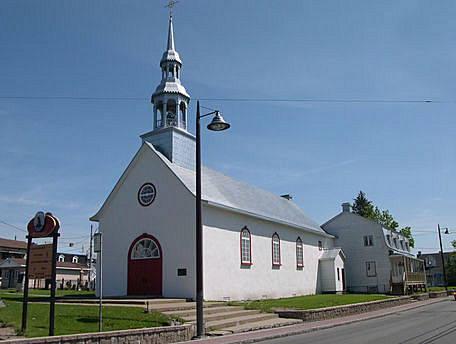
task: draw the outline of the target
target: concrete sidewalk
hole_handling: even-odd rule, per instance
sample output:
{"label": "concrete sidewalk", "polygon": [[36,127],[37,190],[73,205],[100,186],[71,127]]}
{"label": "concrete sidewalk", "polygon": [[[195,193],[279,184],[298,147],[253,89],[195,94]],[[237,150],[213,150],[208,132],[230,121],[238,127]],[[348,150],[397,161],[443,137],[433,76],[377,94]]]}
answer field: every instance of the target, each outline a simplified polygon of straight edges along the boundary
{"label": "concrete sidewalk", "polygon": [[321,321],[311,322],[305,322],[301,324],[271,329],[247,332],[239,334],[229,335],[218,337],[208,337],[203,339],[184,342],[180,343],[193,343],[191,344],[202,343],[227,344],[232,343],[251,343],[265,340],[289,336],[325,329],[370,319],[389,315],[395,313],[439,302],[454,302],[452,297],[441,297],[443,298],[430,299],[422,301],[417,301],[407,304],[390,308],[344,317]]}

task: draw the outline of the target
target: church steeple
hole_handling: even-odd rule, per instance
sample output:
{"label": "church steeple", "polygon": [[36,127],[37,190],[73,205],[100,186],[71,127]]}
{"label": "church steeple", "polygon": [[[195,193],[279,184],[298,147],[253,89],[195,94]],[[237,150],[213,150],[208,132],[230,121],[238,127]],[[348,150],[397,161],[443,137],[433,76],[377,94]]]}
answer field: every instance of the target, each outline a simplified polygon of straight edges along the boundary
{"label": "church steeple", "polygon": [[162,57],[160,64],[162,72],[162,78],[160,83],[153,94],[151,100],[154,106],[154,118],[153,129],[156,130],[167,127],[176,127],[187,130],[187,110],[190,97],[181,83],[181,76],[182,62],[178,53],[175,49],[173,26],[173,17],[171,11],[169,21],[169,26],[167,48]]}
{"label": "church steeple", "polygon": [[159,151],[171,162],[188,169],[195,169],[195,137],[187,131],[187,111],[190,97],[185,88],[181,83],[181,76],[182,62],[175,46],[174,37],[172,8],[177,1],[172,0],[166,7],[170,7],[169,27],[167,45],[160,61],[160,66],[162,74],[160,83],[152,95],[151,102],[153,105],[153,130],[145,134],[141,135],[142,140],[150,143]]}

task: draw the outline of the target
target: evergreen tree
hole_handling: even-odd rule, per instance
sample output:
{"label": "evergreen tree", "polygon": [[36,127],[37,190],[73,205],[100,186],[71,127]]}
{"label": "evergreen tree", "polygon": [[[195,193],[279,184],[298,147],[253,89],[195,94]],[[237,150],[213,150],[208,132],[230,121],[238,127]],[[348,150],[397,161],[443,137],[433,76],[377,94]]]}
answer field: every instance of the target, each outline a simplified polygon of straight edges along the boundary
{"label": "evergreen tree", "polygon": [[373,209],[373,207],[371,203],[366,197],[364,192],[360,191],[358,195],[354,200],[354,202],[352,206],[352,212],[363,217],[369,218],[370,213]]}

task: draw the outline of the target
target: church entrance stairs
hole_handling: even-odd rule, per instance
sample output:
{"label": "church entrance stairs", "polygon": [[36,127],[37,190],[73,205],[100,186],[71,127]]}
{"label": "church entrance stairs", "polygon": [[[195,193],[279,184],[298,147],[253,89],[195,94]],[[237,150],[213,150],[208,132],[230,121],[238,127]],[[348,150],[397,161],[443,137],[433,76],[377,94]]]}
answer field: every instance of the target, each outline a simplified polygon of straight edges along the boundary
{"label": "church entrance stairs", "polygon": [[[247,310],[240,306],[229,306],[227,302],[203,302],[204,318],[206,330],[208,335],[220,335],[245,332],[254,330],[279,327],[301,323],[303,320],[279,318],[278,314],[270,313],[262,313],[258,310]],[[171,317],[177,317],[189,322],[196,322],[196,302],[190,301],[183,299],[149,298],[111,298],[109,299],[103,299],[103,305],[118,306],[140,307],[154,311],[159,312]],[[63,303],[76,303],[82,305],[93,305],[98,304],[99,300],[95,298],[85,299],[80,299],[61,298],[56,302]]]}

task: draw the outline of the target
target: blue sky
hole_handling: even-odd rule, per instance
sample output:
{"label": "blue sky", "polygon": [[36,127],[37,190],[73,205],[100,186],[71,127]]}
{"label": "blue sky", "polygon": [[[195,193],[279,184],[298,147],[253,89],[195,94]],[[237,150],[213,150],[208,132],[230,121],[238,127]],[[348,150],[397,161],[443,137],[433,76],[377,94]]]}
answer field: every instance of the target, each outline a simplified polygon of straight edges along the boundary
{"label": "blue sky", "polygon": [[[437,103],[367,103],[202,101],[202,105],[220,109],[233,128],[223,133],[203,132],[203,163],[228,175],[278,194],[291,193],[296,203],[321,224],[341,211],[341,202],[351,201],[361,189],[379,208],[388,209],[402,226],[409,225],[415,230],[416,247],[425,253],[438,250],[437,223],[456,232],[455,201],[456,146],[454,137],[456,101],[456,37],[456,3],[452,1],[302,1],[181,0],[176,6],[174,16],[176,47],[183,61],[182,81],[192,98],[189,113],[194,114],[196,99],[235,98],[288,99],[433,100]],[[2,222],[23,228],[37,210],[51,211],[62,220],[61,250],[75,252],[88,245],[89,217],[97,211],[140,145],[139,135],[152,129],[152,108],[148,100],[160,79],[159,61],[165,48],[169,14],[162,0],[46,1],[2,0],[0,4],[0,97],[133,97],[139,100],[70,100],[0,99],[0,225],[0,237],[24,239],[26,234]],[[444,249],[450,248],[454,235],[444,236]],[[194,121],[190,122],[190,131],[194,132]]]}

